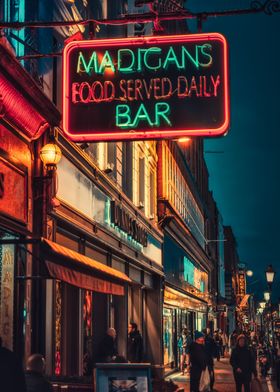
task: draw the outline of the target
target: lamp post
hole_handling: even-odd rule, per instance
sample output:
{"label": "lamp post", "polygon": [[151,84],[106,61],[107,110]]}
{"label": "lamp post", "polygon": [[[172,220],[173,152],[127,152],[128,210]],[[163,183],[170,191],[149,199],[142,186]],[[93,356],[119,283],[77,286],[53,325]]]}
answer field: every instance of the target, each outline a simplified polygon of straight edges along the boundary
{"label": "lamp post", "polygon": [[274,279],[275,275],[275,271],[273,269],[272,265],[269,265],[266,270],[265,273],[269,291],[269,298],[268,298],[270,317],[270,327],[272,338],[272,346],[274,343],[274,337],[273,324],[272,307],[271,296],[272,286]]}

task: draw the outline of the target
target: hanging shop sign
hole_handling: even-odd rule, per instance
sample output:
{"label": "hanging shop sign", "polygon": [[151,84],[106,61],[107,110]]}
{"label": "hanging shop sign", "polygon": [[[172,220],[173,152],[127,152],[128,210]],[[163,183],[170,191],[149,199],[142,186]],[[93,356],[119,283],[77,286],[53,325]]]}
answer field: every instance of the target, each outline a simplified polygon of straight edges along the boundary
{"label": "hanging shop sign", "polygon": [[245,296],[246,292],[246,281],[245,272],[239,272],[238,275],[238,288],[239,294],[241,297]]}
{"label": "hanging shop sign", "polygon": [[65,47],[63,55],[63,129],[72,141],[88,141],[175,138],[186,136],[219,136],[225,134],[229,125],[229,102],[227,44],[224,37],[217,33],[204,34],[96,40],[71,42]]}

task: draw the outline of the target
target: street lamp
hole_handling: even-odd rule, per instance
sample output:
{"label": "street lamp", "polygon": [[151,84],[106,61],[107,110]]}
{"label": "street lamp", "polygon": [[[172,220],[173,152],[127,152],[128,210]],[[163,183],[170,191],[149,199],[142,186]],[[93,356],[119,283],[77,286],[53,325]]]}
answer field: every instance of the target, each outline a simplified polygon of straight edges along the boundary
{"label": "street lamp", "polygon": [[270,293],[271,292],[268,291],[264,292],[264,298],[267,303],[270,299]]}
{"label": "street lamp", "polygon": [[251,270],[247,270],[246,274],[247,274],[248,277],[252,277],[253,275],[253,271]]}
{"label": "street lamp", "polygon": [[266,305],[266,302],[263,301],[259,303],[261,309],[264,309]]}
{"label": "street lamp", "polygon": [[274,280],[275,275],[275,271],[273,269],[272,265],[269,265],[266,271],[265,270],[266,278],[267,282],[269,287],[271,288],[271,286]]}

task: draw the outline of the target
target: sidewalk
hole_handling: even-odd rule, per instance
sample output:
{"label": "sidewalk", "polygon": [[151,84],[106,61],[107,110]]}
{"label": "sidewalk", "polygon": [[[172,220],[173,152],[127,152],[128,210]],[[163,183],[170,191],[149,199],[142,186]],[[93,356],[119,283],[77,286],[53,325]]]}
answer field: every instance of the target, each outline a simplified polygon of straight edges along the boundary
{"label": "sidewalk", "polygon": [[[214,392],[235,392],[236,390],[231,366],[230,366],[228,358],[221,358],[220,362],[215,361],[215,377]],[[171,380],[179,386],[179,387],[184,388],[184,392],[189,392],[189,375],[182,376],[180,372],[177,372],[167,377],[168,380]],[[277,390],[271,382],[269,378],[265,379],[267,380],[262,380],[263,388],[263,392],[276,392]]]}

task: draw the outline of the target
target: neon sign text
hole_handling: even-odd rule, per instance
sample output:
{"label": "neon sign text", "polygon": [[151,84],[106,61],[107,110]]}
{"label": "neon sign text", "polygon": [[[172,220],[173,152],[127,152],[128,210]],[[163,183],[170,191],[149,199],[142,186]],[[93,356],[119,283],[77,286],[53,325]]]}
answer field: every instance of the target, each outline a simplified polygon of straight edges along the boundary
{"label": "neon sign text", "polygon": [[217,33],[164,37],[149,37],[73,42],[67,45],[64,51],[63,127],[72,140],[78,141],[89,140],[87,141],[177,137],[188,136],[213,136],[225,134],[229,124],[229,110],[227,56],[227,46],[224,37]]}

